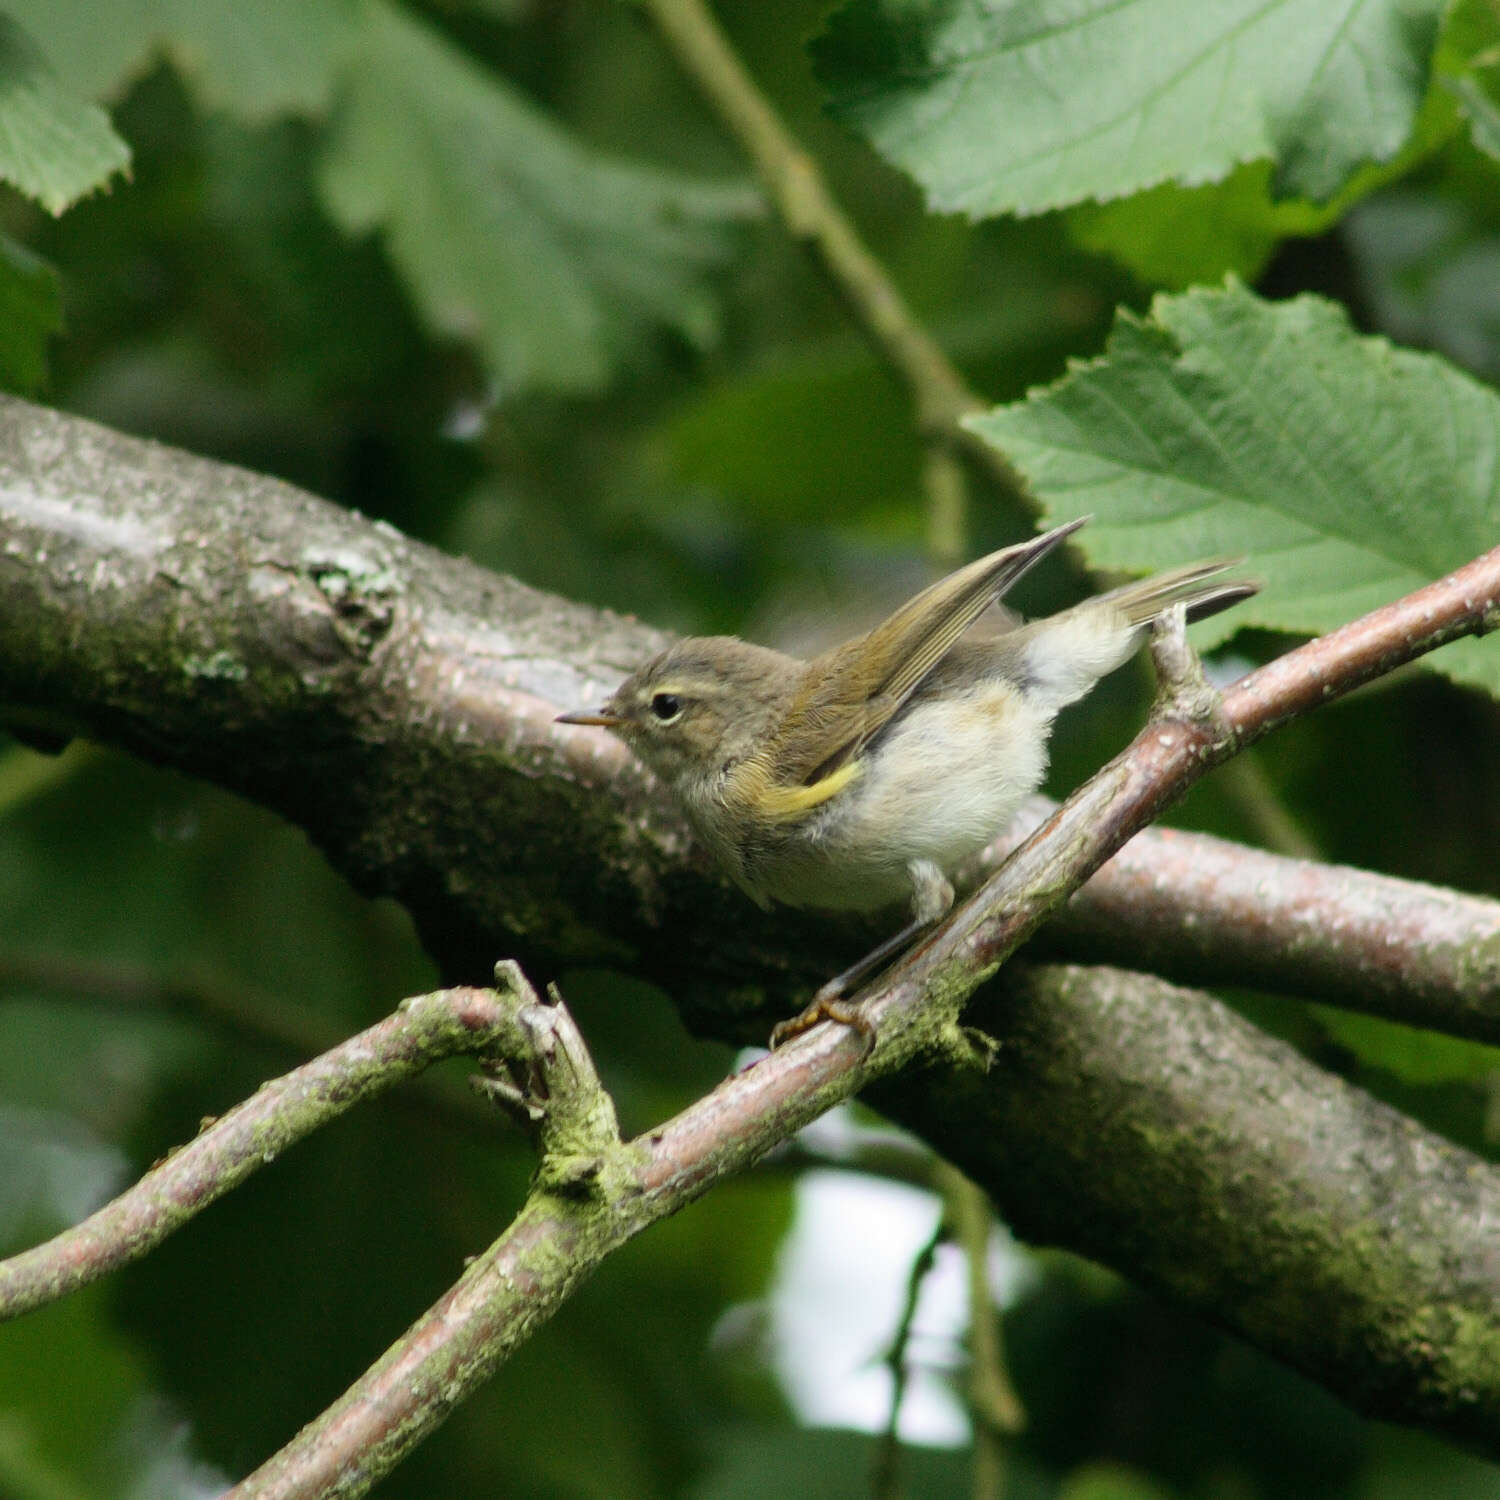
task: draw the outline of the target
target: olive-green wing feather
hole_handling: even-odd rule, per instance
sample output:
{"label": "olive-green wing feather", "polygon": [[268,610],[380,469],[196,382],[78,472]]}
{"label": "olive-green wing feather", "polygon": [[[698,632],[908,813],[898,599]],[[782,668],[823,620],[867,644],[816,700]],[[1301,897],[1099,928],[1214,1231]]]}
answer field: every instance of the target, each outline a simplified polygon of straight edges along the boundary
{"label": "olive-green wing feather", "polygon": [[1078,519],[1032,540],[982,558],[948,576],[912,598],[872,632],[822,655],[811,664],[801,689],[788,708],[779,733],[768,746],[756,777],[768,785],[799,789],[786,816],[795,818],[822,800],[823,783],[840,771],[888,722],[989,605],[1084,522]]}

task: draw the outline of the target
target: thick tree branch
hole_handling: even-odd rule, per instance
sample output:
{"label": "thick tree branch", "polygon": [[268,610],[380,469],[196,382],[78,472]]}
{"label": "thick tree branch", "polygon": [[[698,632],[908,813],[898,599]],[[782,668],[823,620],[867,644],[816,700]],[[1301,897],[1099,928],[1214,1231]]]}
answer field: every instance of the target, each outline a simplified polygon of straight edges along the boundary
{"label": "thick tree branch", "polygon": [[1208,996],[1121,971],[1046,967],[1014,970],[983,994],[971,1017],[1001,1043],[989,1076],[949,1069],[921,1091],[901,1090],[900,1109],[907,1123],[945,1144],[955,1162],[978,1180],[994,1184],[1005,1220],[1025,1239],[1068,1246],[1110,1264],[1130,1263],[1132,1277],[1298,1366],[1370,1416],[1429,1423],[1435,1429],[1500,1454],[1500,1232],[1500,1172],[1309,1063]]}
{"label": "thick tree branch", "polygon": [[[641,628],[540,598],[277,485],[11,402],[0,404],[0,695],[24,725],[84,730],[247,791],[302,822],[363,885],[409,901],[433,950],[467,973],[511,936],[546,967],[611,958],[691,993],[717,993],[721,1008],[696,1014],[726,1036],[765,1026],[756,996],[737,1017],[721,1007],[729,985],[748,979],[781,998],[833,961],[824,922],[781,915],[763,921],[690,859],[680,825],[611,741],[553,727],[553,705],[589,702],[656,642]],[[1366,1392],[1345,1344],[1317,1345],[1313,1312],[1283,1339],[1276,1319],[1239,1309],[1232,1277],[1191,1258],[1214,1252],[1135,1183],[1156,1181],[1154,1122],[1175,1141],[1175,1094],[1143,1094],[1122,1062],[1118,1106],[1097,1069],[1075,1083],[1041,1052],[1036,1089],[1081,1101],[1073,1119],[1086,1149],[1094,1108],[1145,1110],[1109,1155],[1112,1187],[1092,1183],[1053,1149],[1050,1105],[1008,1122],[1003,1159],[972,1138],[971,1121],[1007,1107],[1006,1049],[996,1078],[954,1067],[959,1002],[1078,880],[1210,762],[1305,703],[1493,615],[1500,561],[1494,556],[1264,670],[1197,719],[1157,725],[1054,817],[974,904],[883,982],[873,1001],[881,1038],[872,1058],[837,1028],[815,1034],[748,1076],[755,1116],[793,1121],[885,1071],[928,1057],[932,1070],[882,1085],[880,1101],[985,1181],[1024,1230],[1087,1249],[1394,1415],[1410,1409],[1445,1430],[1496,1441],[1470,1399],[1412,1371],[1421,1343],[1391,1339],[1379,1390]],[[1493,1174],[1423,1135],[1407,1158],[1430,1208],[1419,1222],[1431,1264],[1478,1262],[1464,1247],[1478,1196],[1488,1214]],[[696,1191],[763,1150],[737,1113],[706,1102],[687,1127],[667,1133],[661,1190]],[[1232,1018],[1196,1011],[1192,1025],[1157,1014],[1153,1036],[1177,1035],[1185,1087],[1199,1062],[1234,1050]],[[1274,1102],[1321,1076],[1271,1045],[1241,1050],[1246,1096]],[[1256,1163],[1254,1134],[1193,1156],[1193,1191],[1208,1197],[1243,1191]],[[1320,1203],[1324,1184],[1288,1149],[1262,1191]],[[1232,1265],[1252,1256],[1264,1221],[1253,1212],[1226,1226]],[[1491,1332],[1472,1319],[1464,1326],[1471,1367],[1495,1355]],[[1078,1227],[1096,1208],[1124,1229],[1102,1244]],[[1377,1308],[1349,1287],[1350,1324],[1376,1329]],[[1272,1235],[1285,1297],[1296,1301],[1305,1287]],[[1103,1012],[1071,1022],[1108,1035],[1115,1004],[1106,986]],[[1052,1219],[1027,1215],[1032,1193],[1054,1202]],[[944,1094],[968,1094],[970,1110],[950,1112]],[[1188,1005],[1159,985],[1152,1006]],[[1401,1257],[1417,1253],[1381,1218]],[[1033,1179],[1013,1181],[1016,1162],[1034,1163]],[[1324,1206],[1335,1217],[1341,1180]]]}
{"label": "thick tree branch", "polygon": [[[49,734],[80,733],[243,792],[301,825],[357,888],[403,901],[450,980],[485,983],[500,951],[546,976],[572,965],[616,962],[668,987],[693,1025],[729,1040],[759,1040],[805,991],[869,946],[877,924],[753,909],[698,854],[677,811],[609,736],[554,726],[556,709],[594,702],[665,640],[642,625],[545,596],[441,554],[279,482],[124,436],[11,398],[0,398],[0,721]],[[1052,953],[1098,956],[1198,982],[1257,983],[1492,1040],[1500,1023],[1500,904],[1382,877],[1279,858],[1199,836],[1151,829],[1128,845],[1065,910],[1048,939]],[[1019,842],[1014,831],[991,851],[996,858]]]}

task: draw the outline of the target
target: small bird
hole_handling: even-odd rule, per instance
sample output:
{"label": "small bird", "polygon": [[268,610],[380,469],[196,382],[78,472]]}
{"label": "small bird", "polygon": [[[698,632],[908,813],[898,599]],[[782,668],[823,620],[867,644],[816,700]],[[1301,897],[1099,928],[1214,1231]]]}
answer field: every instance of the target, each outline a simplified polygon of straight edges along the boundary
{"label": "small bird", "polygon": [[776,1028],[772,1046],[827,1017],[867,1028],[838,997],[949,911],[954,899],[951,872],[995,837],[1044,778],[1053,718],[1135,653],[1156,617],[1181,604],[1191,620],[1214,614],[1256,593],[1258,584],[1223,579],[1231,560],[1191,565],[1099,595],[1063,612],[983,638],[964,638],[981,614],[1025,573],[1085,523],[1083,518],[975,561],[918,593],[875,629],[806,661],[731,637],[685,638],[630,675],[600,709],[561,714],[561,723],[603,726],[616,734],[677,796],[699,836],[733,880],[757,903],[829,909],[873,909],[906,900],[911,921],[821,990],[801,1016]]}

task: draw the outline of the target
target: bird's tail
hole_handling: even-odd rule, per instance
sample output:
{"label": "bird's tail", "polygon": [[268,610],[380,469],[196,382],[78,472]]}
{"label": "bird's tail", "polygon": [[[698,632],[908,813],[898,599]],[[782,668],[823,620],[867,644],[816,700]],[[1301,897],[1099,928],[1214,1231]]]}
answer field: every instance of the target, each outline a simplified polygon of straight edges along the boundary
{"label": "bird's tail", "polygon": [[1051,714],[1084,695],[1098,679],[1117,668],[1140,646],[1149,623],[1177,604],[1185,605],[1189,621],[1204,618],[1244,600],[1258,591],[1258,583],[1222,577],[1238,560],[1220,559],[1185,566],[1096,596],[1059,614],[1032,622],[1003,639],[1002,658],[1026,689],[1030,702]]}
{"label": "bird's tail", "polygon": [[1241,602],[1258,592],[1260,585],[1252,580],[1225,579],[1222,575],[1242,562],[1242,558],[1220,558],[1188,565],[1112,590],[1087,602],[1087,607],[1113,607],[1133,626],[1146,625],[1177,604],[1185,605],[1188,622],[1201,620]]}

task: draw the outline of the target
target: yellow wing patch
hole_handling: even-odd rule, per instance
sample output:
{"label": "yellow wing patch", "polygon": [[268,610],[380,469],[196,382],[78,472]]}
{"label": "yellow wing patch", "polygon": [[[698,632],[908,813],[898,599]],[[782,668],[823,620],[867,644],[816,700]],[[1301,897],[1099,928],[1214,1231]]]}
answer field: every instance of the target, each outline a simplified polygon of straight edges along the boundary
{"label": "yellow wing patch", "polygon": [[861,774],[863,764],[855,758],[809,786],[766,785],[756,789],[754,800],[764,816],[775,823],[792,821],[816,808],[840,792]]}

